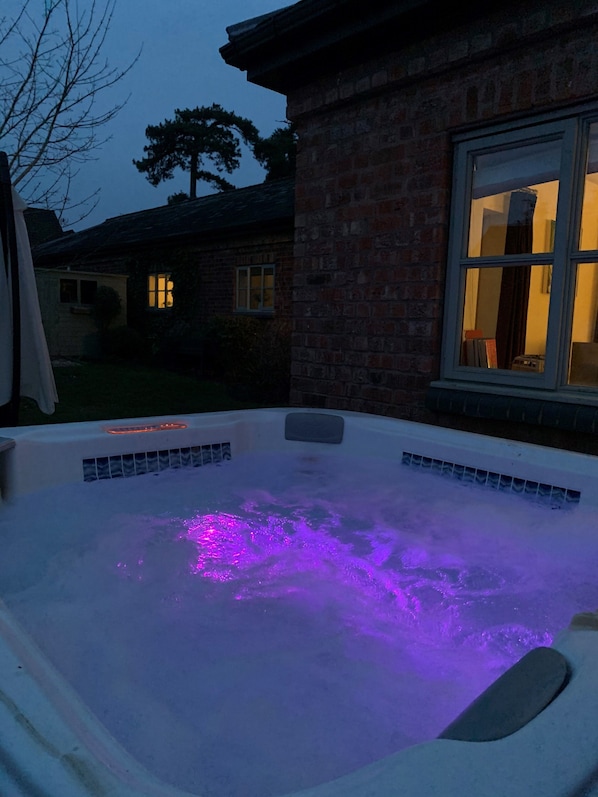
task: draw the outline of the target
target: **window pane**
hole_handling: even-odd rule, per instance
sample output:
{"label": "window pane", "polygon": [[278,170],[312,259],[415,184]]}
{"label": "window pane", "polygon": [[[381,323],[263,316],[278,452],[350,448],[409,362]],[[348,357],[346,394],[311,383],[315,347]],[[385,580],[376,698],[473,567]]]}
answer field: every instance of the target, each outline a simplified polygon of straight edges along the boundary
{"label": "window pane", "polygon": [[156,279],[155,275],[148,275],[148,308],[156,308]]}
{"label": "window pane", "polygon": [[554,140],[474,156],[468,244],[468,257],[483,257],[510,254],[548,252],[553,250],[559,178],[561,142]]}
{"label": "window pane", "polygon": [[597,317],[598,303],[598,263],[580,264],[577,268],[569,368],[568,384],[598,386],[598,321]]}
{"label": "window pane", "polygon": [[262,275],[261,270],[256,273],[254,269],[252,269],[250,281],[251,290],[261,291],[262,283]]}
{"label": "window pane", "polygon": [[166,280],[166,303],[167,307],[173,307],[173,281],[170,279],[170,275],[166,275],[167,279]]}
{"label": "window pane", "polygon": [[586,169],[586,174],[584,188],[579,246],[580,250],[598,249],[598,123],[590,125],[590,133]]}
{"label": "window pane", "polygon": [[240,309],[248,309],[247,292],[246,288],[241,288],[238,290],[237,301],[237,307]]}
{"label": "window pane", "polygon": [[468,269],[466,276],[465,301],[462,327],[460,365],[507,369],[543,373],[550,297],[549,266],[511,266],[505,267]]}
{"label": "window pane", "polygon": [[80,285],[80,292],[81,296],[80,300],[82,304],[93,304],[95,301],[97,290],[97,282],[89,280],[81,280]]}
{"label": "window pane", "polygon": [[158,309],[164,309],[166,305],[166,298],[165,294],[166,284],[166,276],[163,274],[157,274],[156,277],[157,293],[156,300]]}
{"label": "window pane", "polygon": [[77,279],[60,279],[60,302],[65,303],[73,303],[77,302]]}
{"label": "window pane", "polygon": [[265,288],[263,294],[263,308],[273,308],[273,297],[274,293],[272,288]]}
{"label": "window pane", "polygon": [[256,310],[261,308],[263,299],[262,294],[262,267],[252,267],[250,270],[250,309]]}

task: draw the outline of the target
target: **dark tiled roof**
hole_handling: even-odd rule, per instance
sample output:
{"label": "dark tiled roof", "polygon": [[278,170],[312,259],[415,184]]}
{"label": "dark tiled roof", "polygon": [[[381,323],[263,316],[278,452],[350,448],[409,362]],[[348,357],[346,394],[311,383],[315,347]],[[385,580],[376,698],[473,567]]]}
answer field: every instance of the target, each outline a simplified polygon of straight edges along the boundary
{"label": "dark tiled roof", "polygon": [[464,21],[487,14],[493,8],[508,3],[515,5],[514,0],[486,0],[481,4],[464,3],[460,5],[442,0],[368,0],[367,4],[362,0],[301,0],[266,16],[227,27],[229,42],[220,48],[221,55],[227,63],[247,72],[248,81],[285,94],[318,78],[323,74],[332,73],[387,50],[395,50],[412,45],[419,40],[460,25]]}
{"label": "dark tiled roof", "polygon": [[243,21],[239,23],[231,25],[226,28],[227,32],[231,37],[252,31],[268,19],[276,17],[279,15],[279,11],[272,11]]}
{"label": "dark tiled roof", "polygon": [[36,246],[45,242],[59,238],[64,234],[56,213],[52,210],[41,208],[29,207],[24,210],[24,215],[30,243],[32,247]]}
{"label": "dark tiled roof", "polygon": [[46,261],[61,257],[75,256],[92,252],[99,254],[105,252],[122,251],[135,246],[187,241],[210,235],[216,235],[237,229],[271,225],[283,222],[292,223],[294,215],[294,178],[266,182],[258,185],[224,192],[184,202],[111,218],[101,224],[36,247],[33,252],[36,265],[42,265]]}
{"label": "dark tiled roof", "polygon": [[323,72],[339,68],[347,59],[355,60],[372,35],[376,38],[390,26],[394,37],[400,34],[404,16],[421,7],[432,4],[435,0],[369,0],[367,7],[362,0],[301,0],[261,19],[249,20],[245,27],[242,23],[227,27],[229,42],[220,48],[221,55],[227,63],[247,72],[248,80],[271,89],[285,93],[290,89],[309,82]]}

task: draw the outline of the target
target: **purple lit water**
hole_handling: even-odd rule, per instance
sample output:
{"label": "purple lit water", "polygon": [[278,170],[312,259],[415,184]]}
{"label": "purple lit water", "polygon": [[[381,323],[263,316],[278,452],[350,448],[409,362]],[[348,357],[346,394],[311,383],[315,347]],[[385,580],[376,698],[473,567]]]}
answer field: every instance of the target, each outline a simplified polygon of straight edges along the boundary
{"label": "purple lit water", "polygon": [[413,472],[397,463],[315,456],[246,455],[217,466],[58,488],[23,499],[0,514],[0,592],[11,610],[111,732],[140,762],[162,779],[197,794],[216,797],[270,797],[327,781],[407,746],[434,737],[493,680],[532,647],[549,644],[576,612],[598,608],[598,537],[594,515],[579,508],[557,511],[522,499]]}

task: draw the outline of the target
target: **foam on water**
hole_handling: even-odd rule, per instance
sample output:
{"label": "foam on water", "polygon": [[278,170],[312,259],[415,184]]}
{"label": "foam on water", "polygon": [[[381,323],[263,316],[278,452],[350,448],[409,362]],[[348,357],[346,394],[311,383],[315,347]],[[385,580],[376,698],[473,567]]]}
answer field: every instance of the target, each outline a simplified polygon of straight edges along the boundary
{"label": "foam on water", "polygon": [[0,592],[9,607],[117,739],[156,775],[180,787],[202,795],[249,797],[279,795],[328,780],[417,742],[434,737],[487,685],[532,647],[549,644],[576,612],[598,608],[596,520],[581,508],[554,510],[525,500],[412,472],[399,464],[347,458],[246,455],[217,466],[63,487],[39,493],[5,509],[0,516]]}

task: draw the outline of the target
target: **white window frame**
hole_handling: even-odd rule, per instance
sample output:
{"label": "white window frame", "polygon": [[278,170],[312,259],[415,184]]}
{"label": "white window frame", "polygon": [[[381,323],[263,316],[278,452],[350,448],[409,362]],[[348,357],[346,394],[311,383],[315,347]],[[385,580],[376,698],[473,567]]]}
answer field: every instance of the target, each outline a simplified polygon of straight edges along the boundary
{"label": "white window frame", "polygon": [[[484,134],[465,134],[454,139],[455,151],[451,217],[450,223],[440,382],[436,386],[455,386],[478,391],[575,401],[582,395],[585,403],[598,403],[598,388],[567,384],[567,377],[576,273],[576,265],[583,263],[598,263],[598,250],[578,250],[582,195],[585,175],[587,146],[590,124],[598,122],[598,108],[556,119],[545,118],[516,125],[498,126]],[[472,186],[472,165],[474,156],[496,149],[519,146],[554,138],[562,139],[559,192],[557,209],[553,252],[548,253],[486,257],[468,257],[469,214]],[[488,368],[476,368],[461,364],[462,324],[465,295],[465,278],[467,269],[513,265],[551,266],[551,285],[544,373],[536,373]]]}
{"label": "white window frame", "polygon": [[94,302],[83,302],[82,297],[82,283],[88,283],[95,284],[95,290],[97,291],[99,281],[91,279],[88,277],[82,277],[70,276],[68,277],[60,277],[59,282],[59,294],[61,291],[61,285],[63,281],[70,281],[76,283],[76,295],[74,299],[70,300],[63,300],[60,294],[60,304],[79,305],[89,308]]}
{"label": "white window frame", "polygon": [[[239,313],[260,314],[273,314],[275,302],[275,283],[276,269],[273,263],[267,264],[242,266],[236,267],[235,276],[235,311]],[[257,306],[252,307],[251,286],[252,271],[257,271],[258,269],[260,273],[260,285],[258,291]],[[267,272],[271,272],[272,278],[272,300],[271,305],[264,307],[264,292],[269,289],[265,286],[265,279]],[[245,276],[246,282],[246,288],[241,288],[241,281],[243,276]]]}

